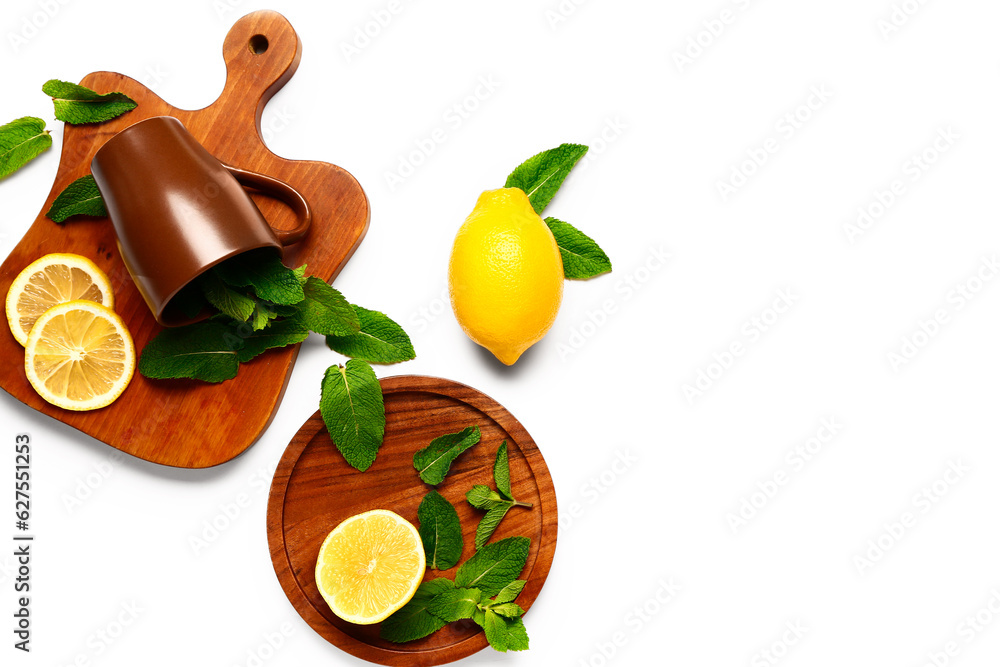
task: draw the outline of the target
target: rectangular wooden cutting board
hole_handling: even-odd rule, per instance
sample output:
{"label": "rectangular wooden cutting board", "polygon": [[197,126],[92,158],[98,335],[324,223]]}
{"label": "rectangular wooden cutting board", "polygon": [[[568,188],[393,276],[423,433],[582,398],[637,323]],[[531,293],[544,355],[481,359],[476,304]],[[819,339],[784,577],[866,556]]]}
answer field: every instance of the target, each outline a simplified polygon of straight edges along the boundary
{"label": "rectangular wooden cutting board", "polygon": [[[292,76],[301,58],[302,44],[289,22],[275,11],[257,11],[241,18],[230,30],[222,47],[228,75],[221,97],[204,109],[191,111],[174,108],[132,78],[109,72],[92,73],[80,83],[101,93],[120,91],[137,101],[138,108],[103,124],[66,126],[61,157],[54,185],[30,229],[0,267],[0,289],[5,295],[18,272],[45,253],[75,253],[92,259],[110,277],[115,293],[115,308],[134,337],[137,354],[160,329],[124,267],[109,219],[74,218],[59,226],[44,216],[54,199],[71,182],[90,173],[90,160],[103,143],[123,129],[150,116],[176,116],[210,153],[226,164],[282,179],[304,195],[313,210],[313,225],[305,240],[285,250],[284,262],[290,266],[308,265],[307,273],[331,281],[362,240],[369,222],[369,204],[363,189],[349,172],[325,162],[285,160],[268,151],[260,136],[260,117],[265,104]],[[241,366],[238,377],[218,385],[186,380],[148,380],[137,373],[121,397],[109,406],[92,412],[71,412],[48,404],[37,395],[24,376],[23,350],[8,330],[0,334],[0,386],[23,403],[129,454],[164,465],[188,468],[210,467],[232,459],[256,441],[269,424],[282,398],[299,346],[270,351]],[[292,211],[279,202],[254,194],[254,199],[264,215],[277,229],[296,226]]]}

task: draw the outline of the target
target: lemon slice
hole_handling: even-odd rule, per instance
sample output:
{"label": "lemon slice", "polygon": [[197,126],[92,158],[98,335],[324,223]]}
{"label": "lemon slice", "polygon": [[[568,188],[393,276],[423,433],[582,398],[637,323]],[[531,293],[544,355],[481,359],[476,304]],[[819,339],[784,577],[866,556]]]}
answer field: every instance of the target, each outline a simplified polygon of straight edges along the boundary
{"label": "lemon slice", "polygon": [[101,408],[111,403],[122,393],[132,377],[135,365],[135,352],[131,335],[120,317],[107,307],[90,301],[78,300],[54,306],[38,317],[29,333],[25,348],[25,369],[28,380],[41,397],[51,404],[67,409],[80,411]]}
{"label": "lemon slice", "polygon": [[320,550],[315,574],[318,589],[335,614],[346,621],[357,624],[373,624],[383,620],[410,601],[424,577],[426,565],[424,549],[418,532],[413,525],[398,515],[388,510],[373,510],[345,519],[327,536]]}
{"label": "lemon slice", "polygon": [[73,254],[55,253],[43,256],[24,269],[13,281],[6,298],[6,312],[9,325],[14,336],[22,346],[26,344],[29,332],[36,319],[53,306],[73,300],[87,300],[102,304],[110,308],[114,307],[113,291],[106,275],[88,258]]}

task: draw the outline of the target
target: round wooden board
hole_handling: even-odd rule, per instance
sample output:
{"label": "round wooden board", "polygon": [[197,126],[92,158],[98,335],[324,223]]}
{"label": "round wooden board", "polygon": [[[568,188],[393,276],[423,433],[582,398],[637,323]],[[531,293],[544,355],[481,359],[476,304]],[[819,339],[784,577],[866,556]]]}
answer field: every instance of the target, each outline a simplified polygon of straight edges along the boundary
{"label": "round wooden board", "polygon": [[[301,617],[325,639],[354,656],[383,665],[430,666],[444,664],[470,655],[488,646],[484,633],[472,621],[453,623],[423,639],[398,645],[379,639],[379,625],[361,626],[344,622],[333,614],[317,590],[313,569],[324,537],[345,518],[374,508],[390,509],[418,526],[417,507],[431,487],[420,480],[412,464],[413,454],[437,437],[478,423],[482,433],[481,441],[458,458],[437,490],[456,507],[463,529],[465,545],[460,563],[473,556],[475,529],[484,513],[471,507],[463,496],[475,483],[493,486],[493,460],[502,441],[508,441],[513,497],[534,504],[534,509],[512,508],[491,540],[520,535],[531,538],[530,552],[521,578],[528,582],[516,602],[528,611],[544,584],[554,556],[557,534],[557,507],[554,487],[543,456],[523,426],[500,404],[473,388],[449,380],[418,376],[401,376],[382,379],[386,416],[385,438],[374,464],[364,474],[350,467],[332,442],[317,411],[290,441],[279,463],[271,485],[267,515],[268,540],[273,565],[282,588]],[[428,571],[425,580],[442,576],[453,579],[457,568],[444,571]]]}

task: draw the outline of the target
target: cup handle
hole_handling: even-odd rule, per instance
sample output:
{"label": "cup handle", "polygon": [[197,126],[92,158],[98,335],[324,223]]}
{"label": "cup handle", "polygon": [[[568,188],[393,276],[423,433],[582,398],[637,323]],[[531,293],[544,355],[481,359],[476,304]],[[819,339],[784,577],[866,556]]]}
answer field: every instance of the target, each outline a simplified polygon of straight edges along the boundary
{"label": "cup handle", "polygon": [[237,168],[226,164],[222,164],[242,185],[252,187],[283,201],[292,208],[299,220],[299,224],[292,230],[280,230],[272,228],[279,242],[284,246],[293,244],[304,238],[312,223],[312,214],[309,204],[301,194],[290,185],[282,181],[259,173]]}

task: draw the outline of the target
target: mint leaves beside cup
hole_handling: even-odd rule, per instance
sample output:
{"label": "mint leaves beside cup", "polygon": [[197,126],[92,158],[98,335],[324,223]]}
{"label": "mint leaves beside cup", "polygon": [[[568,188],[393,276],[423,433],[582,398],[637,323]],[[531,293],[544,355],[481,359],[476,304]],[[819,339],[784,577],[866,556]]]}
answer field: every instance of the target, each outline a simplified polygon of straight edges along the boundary
{"label": "mint leaves beside cup", "polygon": [[122,92],[100,94],[84,86],[55,79],[46,82],[42,87],[42,92],[53,98],[54,109],[56,118],[71,124],[85,124],[105,122],[123,114],[137,107],[137,103]]}
{"label": "mint leaves beside cup", "polygon": [[343,365],[333,365],[326,371],[321,388],[320,411],[332,440],[350,465],[363,472],[373,463],[383,439],[385,418],[381,388],[370,363],[396,363],[414,358],[412,344],[401,327],[384,314],[351,305],[340,292],[317,277],[305,275],[305,266],[293,269],[284,266],[276,254],[257,251],[233,258],[204,273],[170,304],[191,316],[207,311],[213,313],[207,320],[180,327],[165,328],[145,346],[139,358],[138,371],[149,379],[194,379],[217,384],[236,377],[241,363],[247,363],[268,350],[301,343],[313,332],[326,336],[330,348],[347,353],[357,351],[364,359],[352,358]]}

